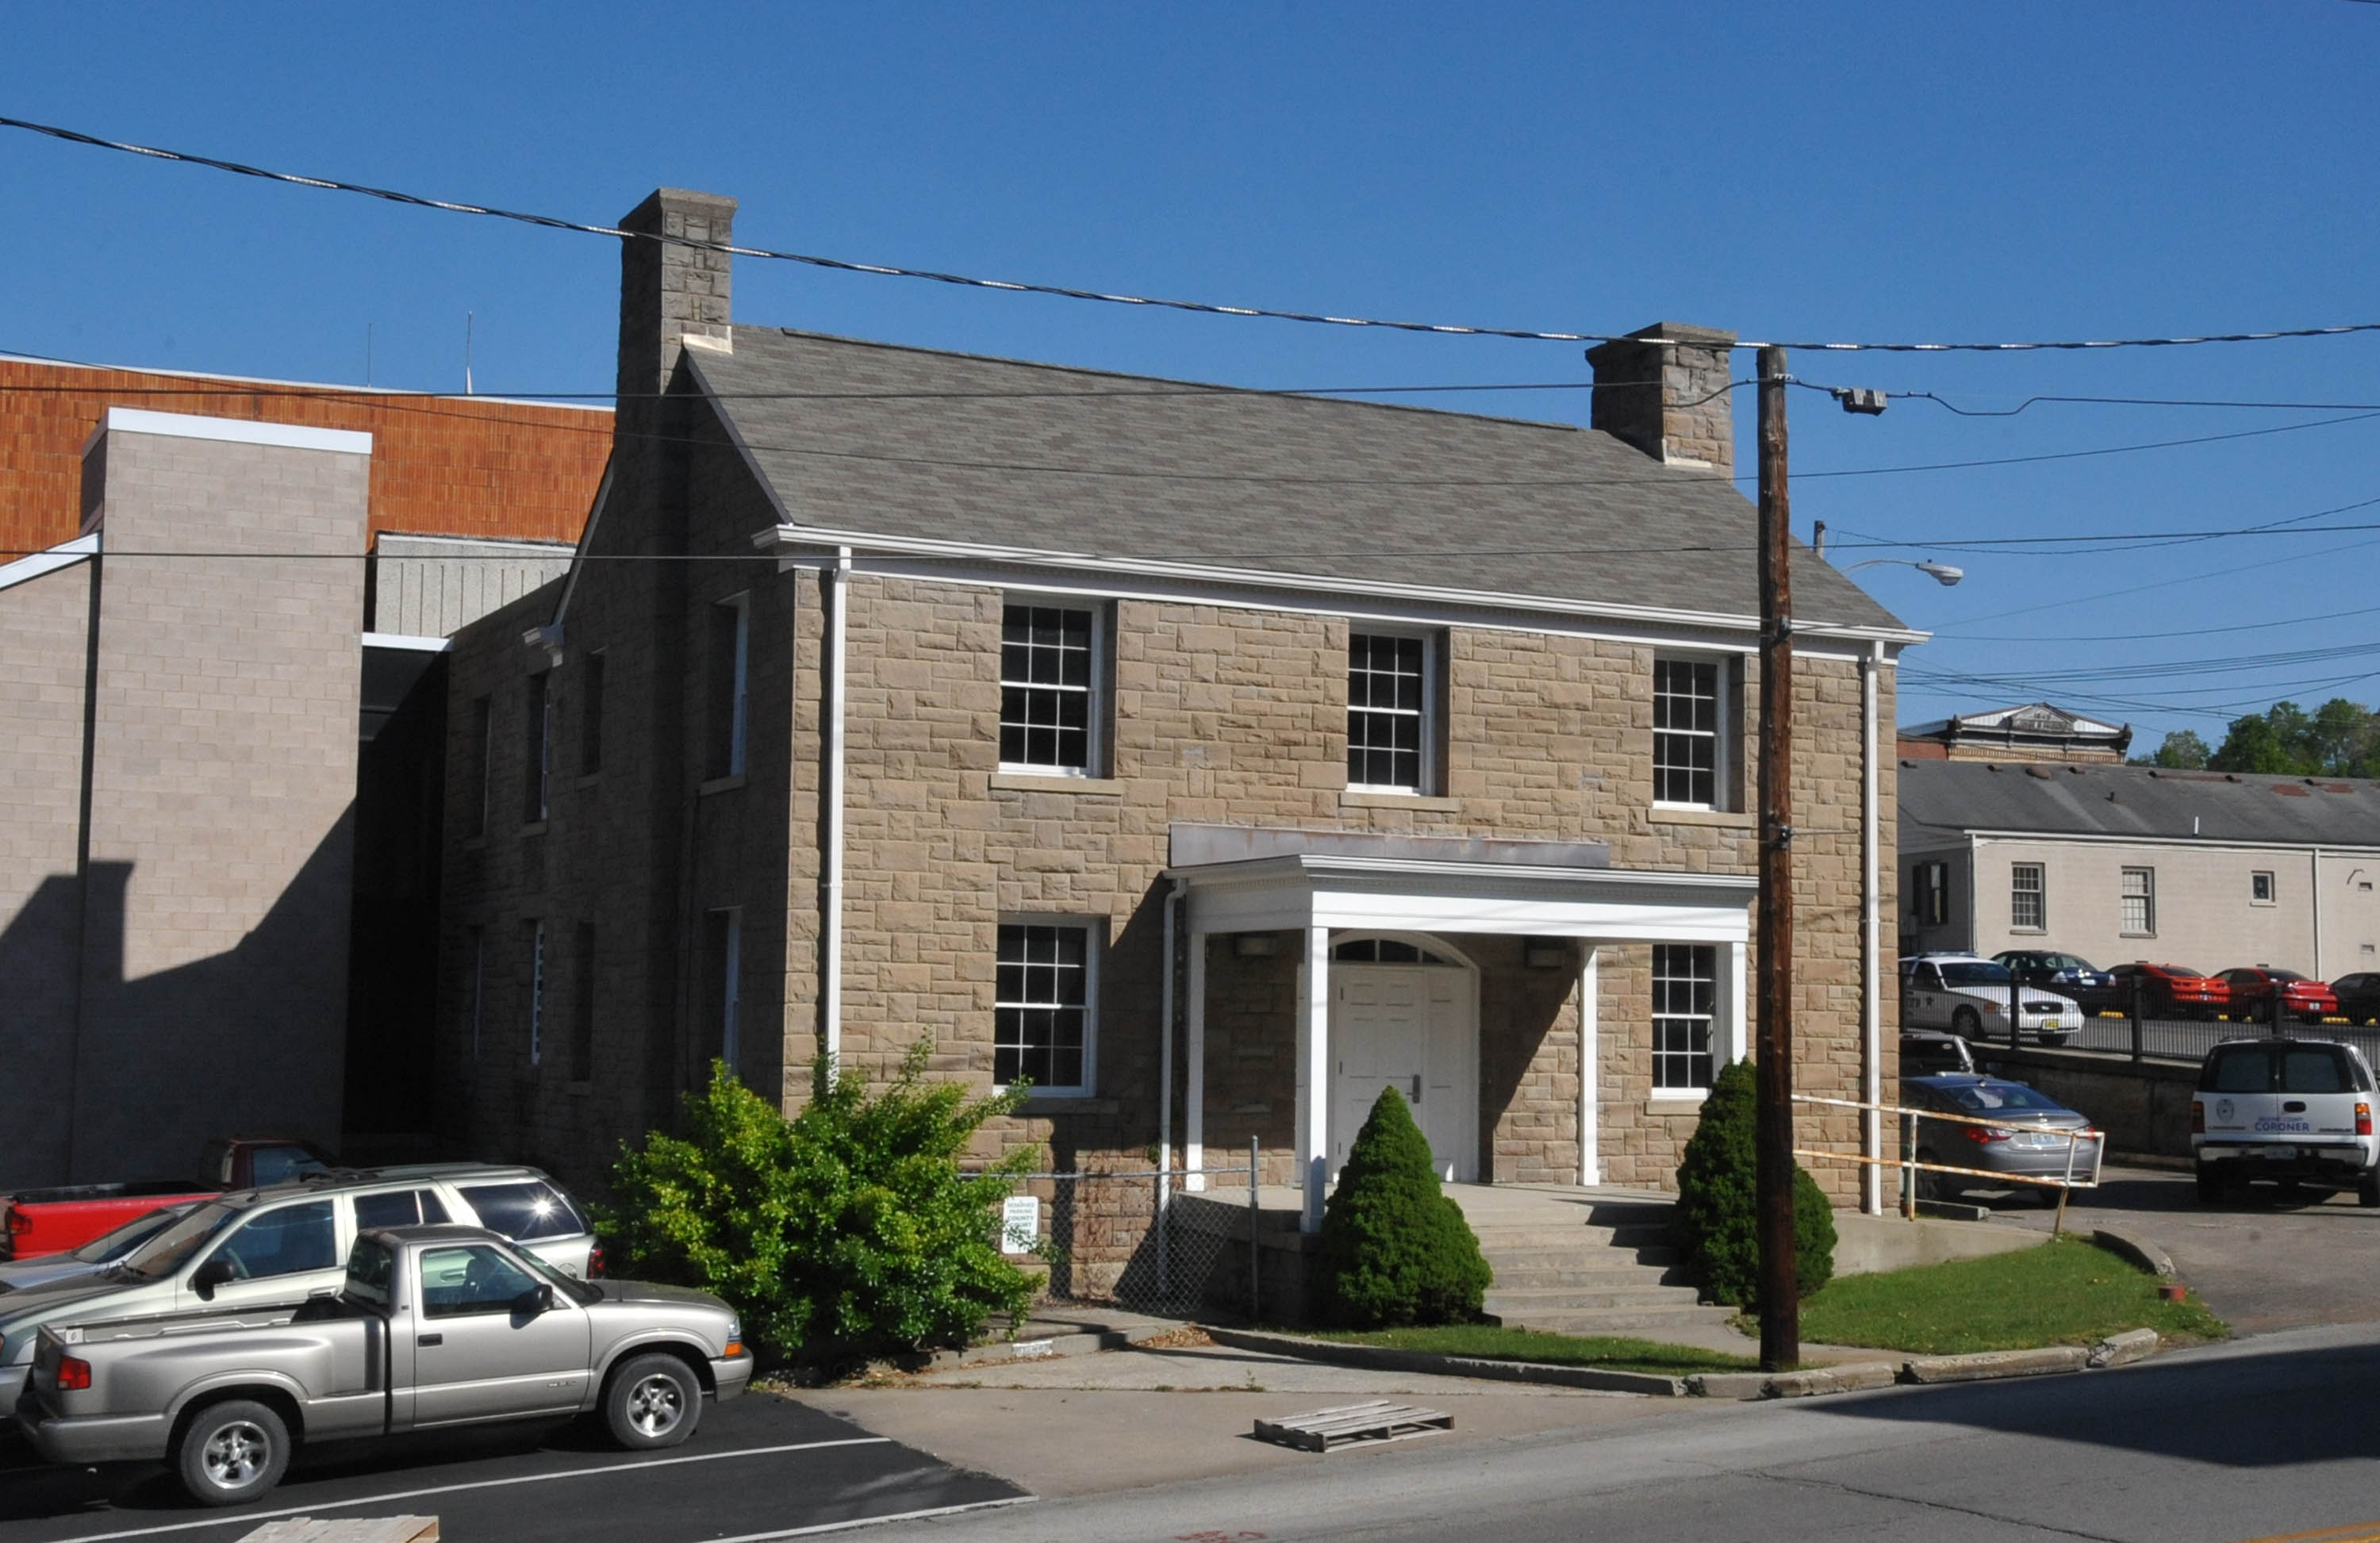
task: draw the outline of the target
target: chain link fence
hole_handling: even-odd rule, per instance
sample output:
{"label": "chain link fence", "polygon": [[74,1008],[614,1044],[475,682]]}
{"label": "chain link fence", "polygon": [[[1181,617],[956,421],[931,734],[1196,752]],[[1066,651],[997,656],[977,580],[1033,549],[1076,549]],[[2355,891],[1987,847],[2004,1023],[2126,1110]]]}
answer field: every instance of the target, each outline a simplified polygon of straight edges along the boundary
{"label": "chain link fence", "polygon": [[1050,1296],[1066,1302],[1106,1304],[1159,1316],[1187,1317],[1211,1302],[1245,1300],[1252,1283],[1237,1278],[1248,1269],[1245,1242],[1253,1233],[1257,1206],[1253,1165],[1203,1168],[1204,1191],[1187,1190],[1190,1171],[1142,1169],[1022,1174],[1002,1219],[1003,1248],[1021,1254],[1036,1244],[1048,1245]]}

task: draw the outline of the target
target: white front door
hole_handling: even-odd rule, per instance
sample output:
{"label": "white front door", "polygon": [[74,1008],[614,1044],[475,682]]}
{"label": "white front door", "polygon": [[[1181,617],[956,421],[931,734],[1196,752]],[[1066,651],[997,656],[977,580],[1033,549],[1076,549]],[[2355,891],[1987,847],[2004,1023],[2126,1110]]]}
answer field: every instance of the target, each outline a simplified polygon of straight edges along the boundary
{"label": "white front door", "polygon": [[1475,989],[1469,970],[1443,966],[1333,963],[1330,1045],[1333,1066],[1330,1165],[1334,1176],[1383,1088],[1393,1088],[1407,1100],[1442,1179],[1469,1183],[1476,1178],[1475,1106],[1477,1054]]}

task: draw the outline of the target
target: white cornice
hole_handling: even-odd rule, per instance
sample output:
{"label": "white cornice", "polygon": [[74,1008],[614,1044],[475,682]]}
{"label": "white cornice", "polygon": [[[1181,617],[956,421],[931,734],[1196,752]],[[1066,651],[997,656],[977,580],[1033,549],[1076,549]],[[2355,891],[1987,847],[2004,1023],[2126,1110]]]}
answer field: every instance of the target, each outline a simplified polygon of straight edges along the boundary
{"label": "white cornice", "polygon": [[371,452],[372,435],[369,432],[111,407],[102,423],[107,432],[126,432],[367,456]]}
{"label": "white cornice", "polygon": [[66,542],[0,565],[0,589],[4,589],[80,562],[100,553],[100,532],[94,531]]}

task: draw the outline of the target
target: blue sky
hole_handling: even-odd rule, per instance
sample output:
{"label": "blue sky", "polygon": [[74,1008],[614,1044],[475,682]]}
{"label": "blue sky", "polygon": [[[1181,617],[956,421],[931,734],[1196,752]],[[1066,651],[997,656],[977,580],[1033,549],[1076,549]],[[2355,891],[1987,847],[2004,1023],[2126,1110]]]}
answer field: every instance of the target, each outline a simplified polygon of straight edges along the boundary
{"label": "blue sky", "polygon": [[[1770,337],[1932,339],[2147,335],[2380,321],[2373,260],[2380,189],[2372,94],[2380,6],[2316,0],[1945,6],[1299,4],[419,6],[18,7],[0,68],[0,113],[299,171],[608,223],[660,182],[736,195],[744,242],[913,266],[1284,308],[1593,332],[1681,319]],[[2380,417],[2203,443],[2017,465],[1830,478],[1816,473],[2095,450],[2353,418],[2341,411],[2039,404],[2010,419],[1962,418],[1924,400],[1863,419],[1795,395],[1796,525],[1924,545],[1844,551],[1948,559],[1969,572],[1956,590],[1889,565],[1859,576],[1906,619],[1940,636],[1907,659],[1904,722],[2043,695],[2161,735],[2287,696],[2380,700],[2379,610],[2380,569],[2380,503],[2313,523],[2374,523],[2373,530],[2051,554],[1956,551],[1960,539],[2231,528],[2380,498]],[[457,389],[468,310],[481,391],[601,391],[611,383],[618,263],[613,244],[159,164],[0,133],[0,347],[101,361],[327,381],[377,383]],[[1138,371],[1272,386],[1583,381],[1575,345],[1418,337],[1130,310],[741,261],[738,319]],[[2380,335],[2222,347],[2001,357],[1796,356],[1796,374],[2005,408],[2034,394],[2380,405]],[[2107,673],[2369,644],[2372,652],[2194,676]],[[1433,397],[1489,411],[1584,418],[1584,393]]]}

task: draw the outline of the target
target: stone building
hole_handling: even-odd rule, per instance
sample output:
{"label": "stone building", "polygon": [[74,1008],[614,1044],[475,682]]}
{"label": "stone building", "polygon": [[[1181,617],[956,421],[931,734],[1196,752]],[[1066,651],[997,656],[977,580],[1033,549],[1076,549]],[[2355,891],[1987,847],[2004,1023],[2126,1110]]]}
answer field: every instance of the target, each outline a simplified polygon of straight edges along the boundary
{"label": "stone building", "polygon": [[2022,761],[2122,765],[2133,735],[2130,726],[2106,723],[2045,702],[1962,714],[1899,730],[1897,753],[1904,759],[2010,762]]}
{"label": "stone building", "polygon": [[[1756,667],[1754,507],[1735,491],[1726,395],[1686,386],[1725,377],[1730,334],[1659,327],[1598,350],[1594,429],[1126,377],[730,322],[730,200],[664,189],[627,216],[613,474],[567,577],[462,630],[451,654],[442,983],[445,1140],[595,1181],[623,1138],[662,1124],[715,1057],[793,1109],[820,1051],[873,1080],[925,1039],[938,1072],[986,1089],[1029,1078],[1032,1097],[1000,1139],[1038,1145],[1055,1167],[1207,1167],[1261,1141],[1269,1182],[1305,1185],[1309,1226],[1336,1159],[1383,1087],[1409,1100],[1451,1181],[1668,1184],[1715,1067],[1746,1051]],[[1894,659],[1917,636],[1822,563],[1797,574],[1798,1061],[1803,1088],[1847,1099],[1895,1074],[1872,916],[1891,917]],[[1856,1153],[1857,1121],[1811,1113],[1805,1141]],[[1818,1168],[1840,1198],[1862,1187],[1845,1162]]]}

